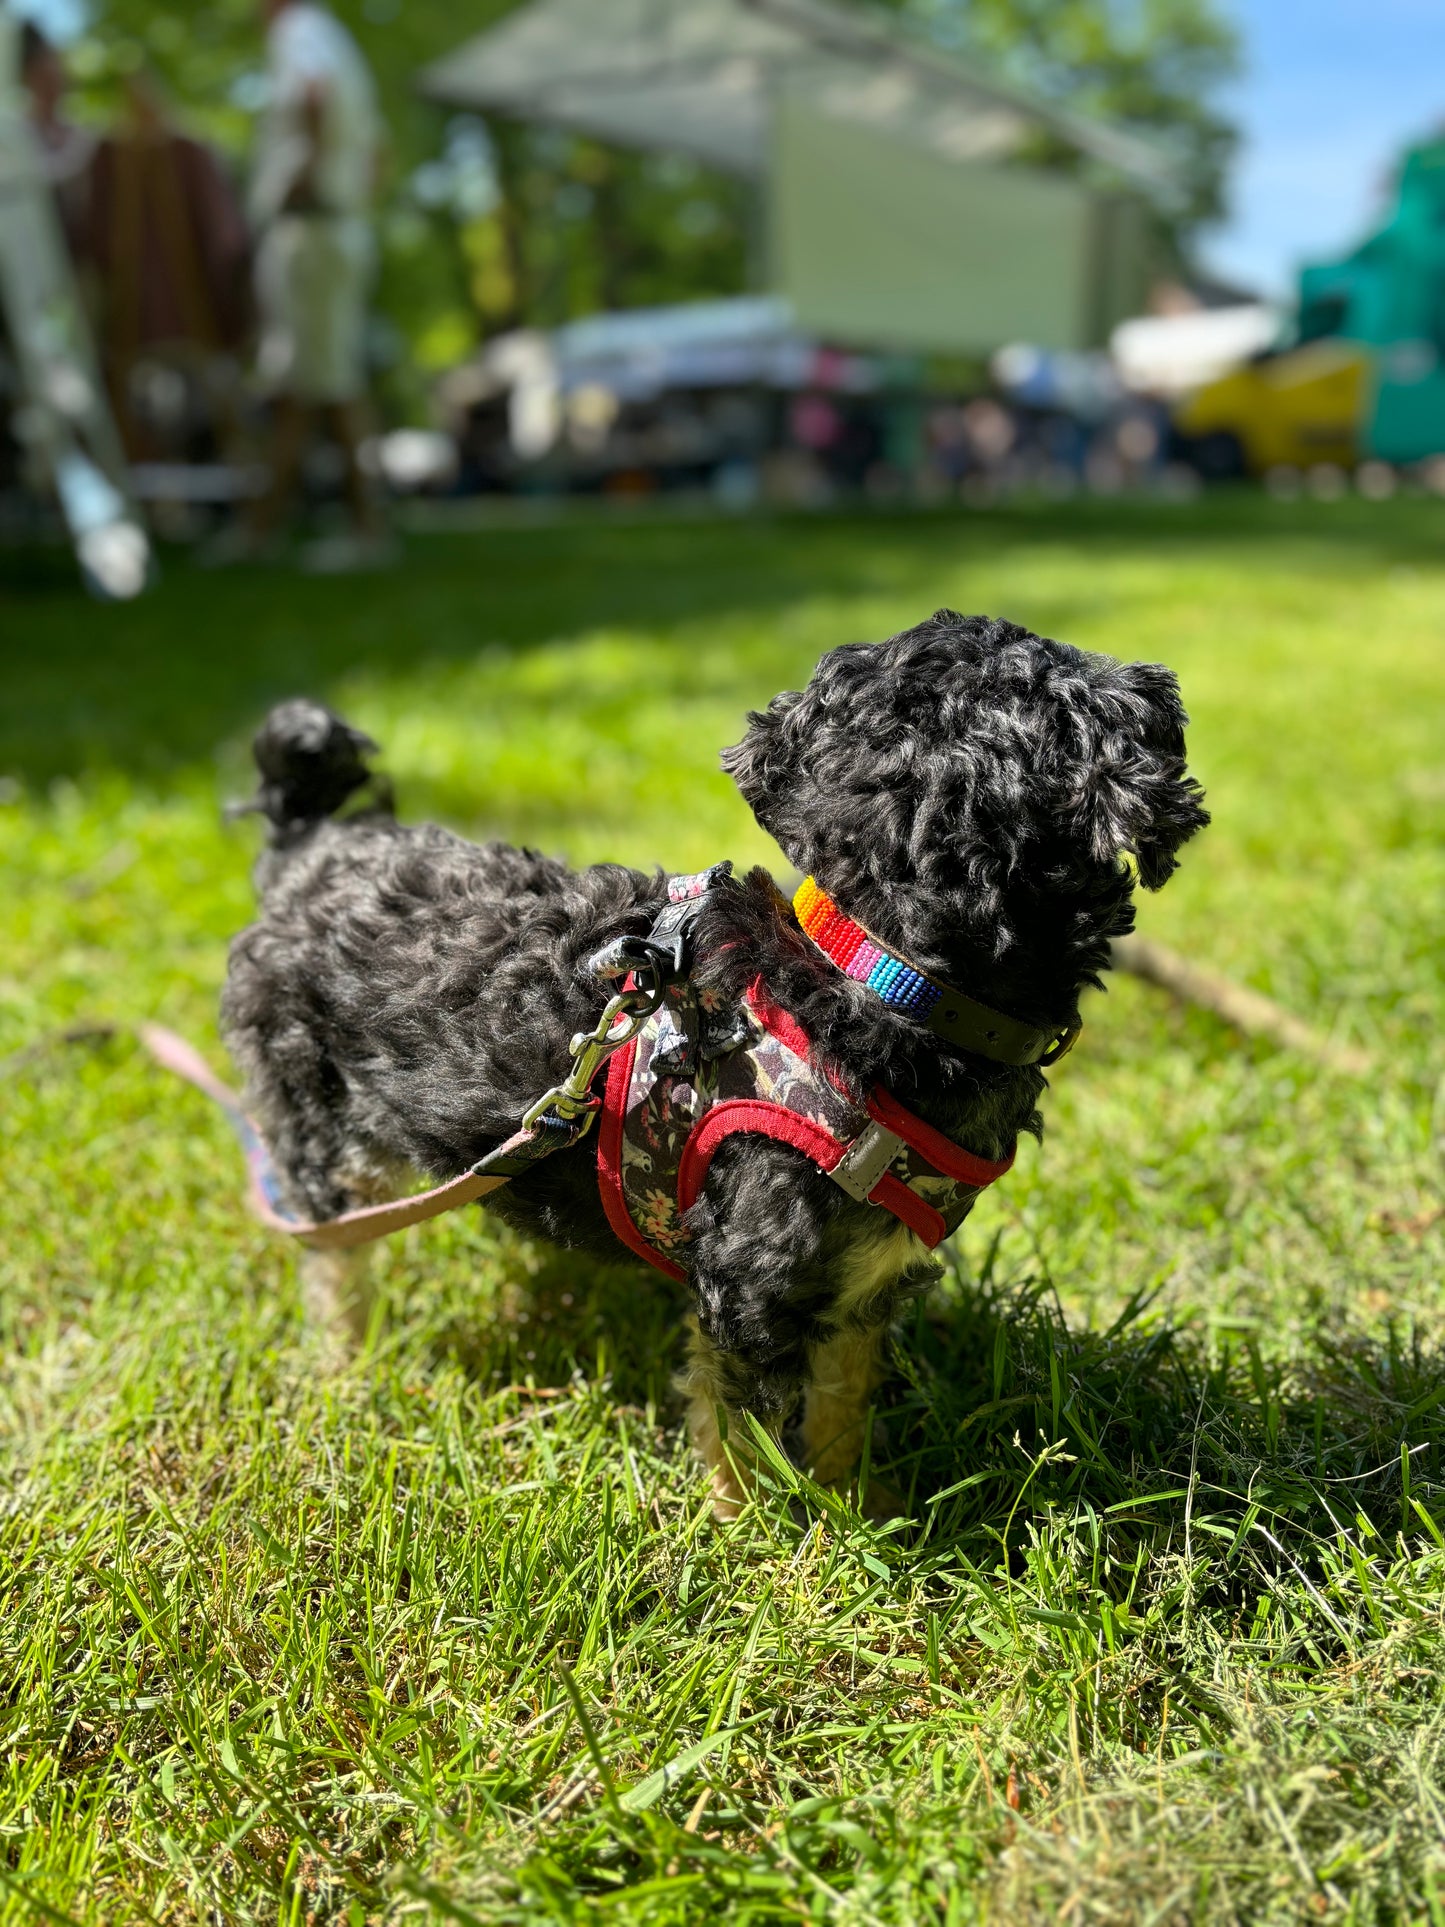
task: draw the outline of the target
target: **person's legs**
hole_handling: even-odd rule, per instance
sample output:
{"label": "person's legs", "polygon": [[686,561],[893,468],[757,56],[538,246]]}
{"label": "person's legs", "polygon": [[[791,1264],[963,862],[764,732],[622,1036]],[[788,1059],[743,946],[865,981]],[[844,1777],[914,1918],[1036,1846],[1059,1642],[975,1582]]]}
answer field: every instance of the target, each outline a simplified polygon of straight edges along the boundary
{"label": "person's legs", "polygon": [[346,494],[358,535],[366,542],[379,542],[385,538],[386,526],[377,489],[362,465],[361,448],[370,430],[370,410],[364,397],[332,403],[324,411],[327,428],[343,451],[346,461]]}
{"label": "person's legs", "polygon": [[311,425],[311,411],[307,404],[289,395],[279,394],[274,398],[270,442],[270,475],[265,491],[255,502],[247,519],[247,531],[256,543],[263,543],[273,536],[290,510],[297,489]]}
{"label": "person's legs", "polygon": [[366,223],[354,217],[316,224],[304,293],[303,362],[313,392],[324,401],[322,412],[326,426],[345,457],[345,490],[357,540],[364,548],[377,549],[387,535],[378,490],[361,463],[361,449],[373,426],[367,395],[366,337],[368,301],[374,270],[374,245]]}
{"label": "person's legs", "polygon": [[315,542],[302,556],[303,567],[324,570],[374,566],[385,557],[386,526],[375,486],[361,464],[361,448],[371,428],[366,395],[366,312],[373,265],[372,239],[366,223],[360,219],[287,216],[273,224],[262,239],[257,260],[257,291],[264,324],[257,372],[274,397],[268,486],[244,522],[248,548],[262,547],[278,533],[292,505],[311,436],[319,426],[337,441],[345,461],[345,492],[354,528],[350,536]]}
{"label": "person's legs", "polygon": [[265,450],[269,472],[265,487],[230,529],[222,531],[209,558],[217,564],[248,560],[274,540],[293,507],[313,421],[305,383],[304,302],[308,237],[304,223],[288,218],[273,223],[260,237],[255,260],[255,288],[261,325],[257,372],[262,389],[269,395],[271,410]]}

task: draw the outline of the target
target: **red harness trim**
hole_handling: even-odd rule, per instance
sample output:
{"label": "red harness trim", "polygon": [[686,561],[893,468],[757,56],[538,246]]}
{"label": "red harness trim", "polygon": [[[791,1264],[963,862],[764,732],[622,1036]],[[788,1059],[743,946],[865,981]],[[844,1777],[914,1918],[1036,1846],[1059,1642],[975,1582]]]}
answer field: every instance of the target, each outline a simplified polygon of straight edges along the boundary
{"label": "red harness trim", "polygon": [[[880,1085],[872,1090],[865,1104],[870,1116],[884,1128],[892,1131],[923,1155],[941,1175],[984,1188],[1006,1174],[1014,1163],[1014,1152],[1002,1161],[989,1161],[961,1147],[911,1112]],[[812,1042],[795,1017],[769,1000],[760,977],[749,986],[746,1000],[765,1027],[802,1058],[810,1057]],[[893,1183],[914,1203],[920,1202],[907,1186],[894,1178]]]}
{"label": "red harness trim", "polygon": [[623,1122],[637,1047],[635,1040],[614,1054],[609,1063],[602,1112],[599,1124],[598,1161],[599,1194],[610,1226],[620,1241],[638,1256],[676,1281],[685,1281],[684,1270],[644,1241],[627,1208],[622,1181],[622,1148]]}
{"label": "red harness trim", "polygon": [[965,1149],[910,1112],[882,1087],[875,1087],[866,1101],[869,1115],[883,1127],[894,1132],[913,1148],[919,1151],[938,1172],[952,1179],[985,1188],[1006,1174],[1014,1163],[1014,1152],[1002,1161],[989,1161]]}
{"label": "red harness trim", "polygon": [[[728,1102],[714,1107],[689,1136],[679,1166],[678,1203],[683,1212],[697,1201],[715,1152],[730,1135],[741,1132],[767,1136],[804,1152],[824,1173],[832,1171],[848,1147],[820,1126],[778,1105],[761,1100]],[[889,1211],[920,1237],[931,1250],[942,1241],[947,1229],[943,1216],[892,1173],[885,1173],[869,1194],[870,1201]]]}
{"label": "red harness trim", "polygon": [[[680,1156],[677,1175],[677,1208],[684,1214],[698,1201],[715,1153],[732,1134],[744,1132],[792,1145],[827,1174],[840,1161],[849,1147],[820,1125],[776,1102],[754,1099],[728,1101],[715,1105],[690,1132]],[[622,1176],[623,1124],[637,1049],[635,1042],[614,1055],[609,1065],[599,1129],[598,1162],[599,1192],[610,1227],[627,1248],[672,1279],[685,1280],[685,1271],[646,1242],[628,1211]],[[992,1162],[967,1151],[906,1109],[888,1091],[876,1086],[865,1103],[870,1117],[918,1151],[942,1175],[983,1189],[1010,1170],[1015,1157]],[[933,1250],[948,1232],[944,1216],[890,1171],[884,1172],[869,1194],[869,1201],[893,1215]],[[748,989],[747,1001],[761,1023],[800,1057],[811,1058],[812,1042],[795,1017],[770,1001],[759,977]]]}
{"label": "red harness trim", "polygon": [[893,1173],[886,1171],[869,1194],[869,1202],[887,1211],[917,1235],[929,1250],[934,1249],[947,1236],[948,1226],[942,1215]]}
{"label": "red harness trim", "polygon": [[825,1172],[830,1172],[846,1152],[846,1146],[819,1124],[768,1100],[734,1100],[715,1105],[690,1133],[680,1159],[677,1192],[679,1209],[685,1212],[697,1201],[713,1155],[725,1138],[737,1131],[766,1136],[799,1149]]}
{"label": "red harness trim", "polygon": [[790,1013],[773,1003],[767,994],[762,978],[757,976],[748,987],[745,998],[755,1014],[768,1030],[801,1057],[808,1058],[812,1051],[812,1041],[796,1018]]}

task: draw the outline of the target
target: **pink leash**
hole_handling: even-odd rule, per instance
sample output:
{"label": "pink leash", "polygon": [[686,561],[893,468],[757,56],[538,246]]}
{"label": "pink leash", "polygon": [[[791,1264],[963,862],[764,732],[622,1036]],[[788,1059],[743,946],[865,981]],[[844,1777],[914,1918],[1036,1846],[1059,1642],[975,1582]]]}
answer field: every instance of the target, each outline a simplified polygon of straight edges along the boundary
{"label": "pink leash", "polygon": [[[157,1024],[145,1023],[138,1027],[138,1038],[154,1060],[210,1097],[222,1109],[241,1145],[248,1167],[250,1204],[262,1223],[316,1249],[341,1249],[357,1246],[426,1220],[473,1201],[508,1183],[511,1175],[482,1174],[474,1170],[427,1191],[317,1222],[296,1219],[284,1209],[278,1175],[260,1134],[244,1110],[237,1094],[216,1075],[204,1058],[179,1035]],[[490,1156],[500,1160],[536,1144],[537,1130],[522,1129]]]}

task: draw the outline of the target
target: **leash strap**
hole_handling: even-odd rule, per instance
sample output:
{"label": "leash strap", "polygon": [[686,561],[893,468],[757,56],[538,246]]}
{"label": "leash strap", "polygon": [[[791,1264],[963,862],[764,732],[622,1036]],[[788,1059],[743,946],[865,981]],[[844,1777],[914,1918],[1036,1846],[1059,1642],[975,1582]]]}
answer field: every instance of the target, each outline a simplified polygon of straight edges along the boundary
{"label": "leash strap", "polygon": [[188,1042],[167,1028],[149,1023],[138,1026],[139,1041],[157,1063],[210,1097],[222,1110],[239,1142],[247,1164],[249,1202],[261,1222],[316,1250],[346,1249],[365,1244],[484,1197],[585,1136],[602,1104],[590,1089],[602,1067],[615,1052],[631,1042],[684,965],[687,927],[698,899],[713,880],[730,873],[731,865],[719,865],[699,878],[674,878],[669,900],[647,938],[621,938],[589,962],[593,974],[604,980],[625,976],[625,983],[608,1001],[593,1031],[573,1036],[569,1049],[573,1067],[564,1082],[545,1093],[527,1112],[518,1131],[459,1176],[429,1190],[319,1221],[300,1220],[285,1208],[283,1190],[270,1153],[236,1093]]}
{"label": "leash strap", "polygon": [[437,1216],[489,1194],[580,1137],[591,1121],[591,1113],[577,1119],[543,1118],[516,1133],[459,1177],[426,1191],[316,1222],[295,1218],[284,1207],[279,1179],[267,1148],[235,1091],[217,1076],[203,1057],[185,1040],[162,1026],[146,1023],[137,1030],[142,1045],[157,1063],[209,1096],[224,1113],[241,1146],[248,1169],[250,1205],[267,1227],[288,1234],[314,1250],[350,1249]]}

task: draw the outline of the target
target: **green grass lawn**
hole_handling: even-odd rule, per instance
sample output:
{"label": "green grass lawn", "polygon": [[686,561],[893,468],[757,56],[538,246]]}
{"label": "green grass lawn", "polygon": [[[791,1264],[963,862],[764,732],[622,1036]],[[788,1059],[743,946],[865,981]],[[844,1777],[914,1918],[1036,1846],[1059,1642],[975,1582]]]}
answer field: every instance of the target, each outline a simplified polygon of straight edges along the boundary
{"label": "green grass lawn", "polygon": [[[349,582],[171,572],[141,607],[87,606],[57,557],[0,586],[0,1452],[0,1920],[57,1922],[692,1921],[1445,1922],[1445,1296],[1441,1296],[1442,914],[1445,893],[1445,507],[1427,502],[1286,507],[1239,496],[1189,511],[1086,507],[943,518],[563,525],[413,539],[401,571]],[[307,689],[336,703],[385,743],[404,811],[566,852],[691,868],[724,856],[782,863],[715,767],[749,707],[802,680],[825,648],[894,631],[941,605],[1006,614],[1069,641],[1177,668],[1214,820],[1140,928],[1265,990],[1379,1061],[1374,1079],[1329,1078],[1126,980],[1091,1002],[1082,1046],[1054,1075],[1047,1134],[969,1220],[943,1286],[904,1331],[873,1446],[916,1523],[881,1531],[786,1468],[736,1528],[712,1524],[670,1392],[680,1307],[658,1276],[567,1259],[465,1213],[390,1242],[370,1342],[339,1370],[302,1329],[293,1256],[246,1219],[233,1147],[207,1102],[152,1068],[124,1037],[13,1056],[65,1025],[159,1017],[210,1048],[227,937],[247,919],[255,824],[223,827],[218,806],[247,787],[245,740],[269,699]]]}

